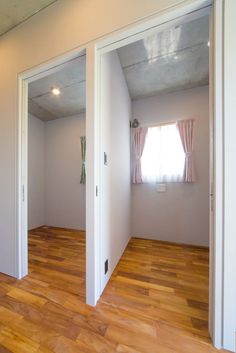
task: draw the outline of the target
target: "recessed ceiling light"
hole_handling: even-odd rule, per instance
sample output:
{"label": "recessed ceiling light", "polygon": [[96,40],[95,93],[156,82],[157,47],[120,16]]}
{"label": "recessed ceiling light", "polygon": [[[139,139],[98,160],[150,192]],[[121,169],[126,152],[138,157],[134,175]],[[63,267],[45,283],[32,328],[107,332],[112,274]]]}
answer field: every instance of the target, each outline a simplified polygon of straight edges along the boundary
{"label": "recessed ceiling light", "polygon": [[55,88],[51,88],[53,89],[51,90],[54,95],[60,95],[60,93],[61,93],[59,88],[53,87]]}
{"label": "recessed ceiling light", "polygon": [[210,42],[209,40],[207,44],[208,46],[209,48],[210,46]]}
{"label": "recessed ceiling light", "polygon": [[176,61],[178,59],[178,55],[175,55],[174,58]]}

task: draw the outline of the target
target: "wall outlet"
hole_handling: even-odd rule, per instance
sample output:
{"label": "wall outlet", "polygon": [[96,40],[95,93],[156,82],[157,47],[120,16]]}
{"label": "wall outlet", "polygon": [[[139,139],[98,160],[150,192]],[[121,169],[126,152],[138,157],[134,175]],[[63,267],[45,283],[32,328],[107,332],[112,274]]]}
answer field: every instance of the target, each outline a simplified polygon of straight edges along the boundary
{"label": "wall outlet", "polygon": [[166,184],[164,183],[160,184],[156,184],[156,191],[161,193],[162,192],[166,192]]}
{"label": "wall outlet", "polygon": [[105,272],[104,270],[105,274],[108,272],[108,258],[105,262]]}

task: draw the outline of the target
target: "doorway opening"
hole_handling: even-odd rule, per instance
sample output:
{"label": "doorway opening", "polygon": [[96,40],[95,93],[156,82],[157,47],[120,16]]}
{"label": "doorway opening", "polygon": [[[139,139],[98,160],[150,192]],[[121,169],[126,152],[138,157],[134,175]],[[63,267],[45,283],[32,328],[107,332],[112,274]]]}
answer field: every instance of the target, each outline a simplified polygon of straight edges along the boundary
{"label": "doorway opening", "polygon": [[101,270],[105,269],[109,262],[108,272],[104,271],[101,276],[101,288],[104,289],[112,273],[112,278],[105,290],[103,297],[120,308],[125,306],[130,312],[142,302],[138,314],[142,315],[144,308],[152,307],[148,317],[153,319],[153,315],[166,324],[197,336],[201,340],[210,342],[208,330],[212,319],[211,296],[209,304],[209,257],[211,212],[209,195],[211,194],[213,161],[210,157],[214,143],[210,137],[213,133],[210,118],[209,60],[210,42],[210,22],[211,6],[207,6],[145,32],[108,43],[100,48],[100,80],[101,168],[101,245]]}
{"label": "doorway opening", "polygon": [[22,223],[26,236],[28,253],[24,264],[25,268],[23,274],[28,274],[22,284],[33,281],[40,291],[46,286],[47,296],[50,290],[56,293],[63,299],[63,288],[70,295],[75,295],[81,302],[86,303],[86,166],[86,51],[82,50],[73,58],[30,77],[30,79],[25,80],[26,88],[25,103],[27,107],[26,111],[24,137],[28,143],[24,147],[24,154],[25,162],[23,170],[28,172],[24,179],[24,197],[23,220],[28,219],[28,224]]}

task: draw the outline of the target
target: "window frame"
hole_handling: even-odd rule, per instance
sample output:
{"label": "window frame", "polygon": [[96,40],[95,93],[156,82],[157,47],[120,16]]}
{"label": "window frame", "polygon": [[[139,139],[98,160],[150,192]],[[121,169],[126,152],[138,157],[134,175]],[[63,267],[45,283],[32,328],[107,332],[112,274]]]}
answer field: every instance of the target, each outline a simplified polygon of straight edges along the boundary
{"label": "window frame", "polygon": [[[185,161],[186,157],[178,130],[177,125],[177,120],[173,121],[169,121],[155,124],[146,126],[144,127],[147,127],[147,132],[145,144],[142,155],[141,160],[140,158],[142,177],[143,183],[153,184],[164,183],[183,183],[184,181],[184,171]],[[182,164],[181,168],[182,170],[181,174],[178,170],[176,173],[162,174],[158,174],[158,172],[155,176],[153,172],[152,176],[151,174],[144,174],[143,171],[145,167],[143,165],[143,159],[145,155],[145,148],[147,148],[147,144],[148,134],[150,130],[150,129],[159,128],[169,127],[173,127],[172,126],[176,128],[176,133],[178,134],[179,138],[179,149],[180,147],[183,156],[178,158],[183,160],[180,162],[181,161],[178,162]],[[160,150],[162,148],[164,144],[160,142],[159,145]],[[160,135],[164,133],[160,131]],[[163,160],[164,156],[160,159]]]}

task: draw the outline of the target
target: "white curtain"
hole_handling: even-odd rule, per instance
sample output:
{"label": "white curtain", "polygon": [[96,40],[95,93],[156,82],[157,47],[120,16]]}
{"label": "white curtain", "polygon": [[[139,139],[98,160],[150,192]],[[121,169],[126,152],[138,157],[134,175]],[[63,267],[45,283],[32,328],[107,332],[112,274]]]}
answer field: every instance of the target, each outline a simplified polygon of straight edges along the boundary
{"label": "white curtain", "polygon": [[183,180],[183,175],[185,156],[176,124],[170,124],[166,125],[162,125],[148,128],[146,140],[141,160],[141,169],[143,182],[174,182]]}
{"label": "white curtain", "polygon": [[132,179],[132,183],[136,184],[137,183],[141,183],[143,182],[142,178],[141,167],[141,159],[143,152],[143,151],[145,144],[147,132],[147,128],[145,127],[140,127],[133,129],[133,138],[134,158],[133,164]]}

